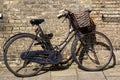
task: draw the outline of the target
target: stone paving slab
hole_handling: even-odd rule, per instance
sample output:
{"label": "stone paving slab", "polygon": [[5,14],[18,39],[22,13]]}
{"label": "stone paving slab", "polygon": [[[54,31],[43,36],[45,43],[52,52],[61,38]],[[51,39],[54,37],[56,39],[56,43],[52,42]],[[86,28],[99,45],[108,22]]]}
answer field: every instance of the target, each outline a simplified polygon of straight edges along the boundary
{"label": "stone paving slab", "polygon": [[105,70],[103,71],[105,75],[105,76],[110,77],[110,76],[113,77],[120,77],[120,65],[116,65],[116,66],[110,69]]}
{"label": "stone paving slab", "polygon": [[33,77],[23,78],[23,80],[50,80],[51,79],[50,72],[49,72],[39,75]]}
{"label": "stone paving slab", "polygon": [[107,80],[120,80],[120,77],[107,77]]}
{"label": "stone paving slab", "polygon": [[23,78],[19,78],[15,76],[11,73],[5,68],[0,68],[0,80],[120,80],[120,65],[117,65],[113,68],[108,69],[103,71],[90,72],[84,71],[80,69],[76,68],[78,67],[73,65],[69,68],[64,70],[52,71],[47,72],[41,75],[38,75],[33,77]]}
{"label": "stone paving slab", "polygon": [[78,80],[106,80],[106,79],[102,72],[78,72]]}
{"label": "stone paving slab", "polygon": [[76,69],[71,68],[71,69],[64,70],[60,71],[51,71],[51,80],[77,80],[77,76]]}
{"label": "stone paving slab", "polygon": [[20,78],[13,76],[0,76],[0,80],[22,80],[24,79]]}
{"label": "stone paving slab", "polygon": [[6,68],[0,68],[0,80],[24,80],[21,78],[19,78],[10,73]]}
{"label": "stone paving slab", "polygon": [[8,76],[6,77],[13,76],[15,75],[11,74],[11,72],[10,72],[5,68],[0,68],[0,77],[4,77]]}
{"label": "stone paving slab", "polygon": [[57,71],[51,71],[51,76],[71,76],[76,75],[76,69],[65,69],[67,70]]}
{"label": "stone paving slab", "polygon": [[73,76],[75,75],[71,76],[55,76],[51,77],[51,79],[49,80],[77,80],[77,76]]}

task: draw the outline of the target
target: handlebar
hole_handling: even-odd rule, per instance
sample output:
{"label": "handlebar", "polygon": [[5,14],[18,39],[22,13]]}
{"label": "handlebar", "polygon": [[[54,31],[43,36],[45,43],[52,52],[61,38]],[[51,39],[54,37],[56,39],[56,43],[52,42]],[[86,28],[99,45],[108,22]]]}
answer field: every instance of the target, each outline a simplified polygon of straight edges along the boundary
{"label": "handlebar", "polygon": [[65,9],[61,10],[60,10],[58,15],[57,16],[58,20],[59,19],[63,17],[67,16],[70,11],[69,11]]}
{"label": "handlebar", "polygon": [[[72,12],[66,9],[62,9],[64,10],[60,10],[58,15],[57,16],[58,20],[59,19],[63,17],[67,17],[67,15],[72,14]],[[87,10],[84,11],[88,11],[90,14],[92,10],[87,9]]]}

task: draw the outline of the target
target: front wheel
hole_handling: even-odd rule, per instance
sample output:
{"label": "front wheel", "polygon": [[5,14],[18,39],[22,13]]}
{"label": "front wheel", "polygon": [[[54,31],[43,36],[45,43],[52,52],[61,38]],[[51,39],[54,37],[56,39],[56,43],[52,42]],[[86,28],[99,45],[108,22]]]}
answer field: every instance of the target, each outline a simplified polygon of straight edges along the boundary
{"label": "front wheel", "polygon": [[27,60],[23,60],[21,57],[21,55],[23,52],[27,52],[32,51],[43,49],[40,45],[35,45],[35,43],[38,43],[40,39],[34,35],[33,34],[25,33],[22,33],[18,34],[10,38],[7,42],[4,47],[4,58],[5,64],[9,71],[13,73],[15,76],[22,77],[29,77],[37,74],[44,66],[43,64],[39,64],[35,62],[31,62]]}
{"label": "front wheel", "polygon": [[95,31],[91,32],[86,34],[85,35],[81,40],[84,45],[83,46],[78,38],[77,38],[73,41],[71,49],[72,54],[73,58],[78,65],[79,67],[80,68],[84,70],[91,71],[96,71],[103,70],[110,62],[112,58],[113,52],[113,48],[111,43],[109,39],[102,33]]}

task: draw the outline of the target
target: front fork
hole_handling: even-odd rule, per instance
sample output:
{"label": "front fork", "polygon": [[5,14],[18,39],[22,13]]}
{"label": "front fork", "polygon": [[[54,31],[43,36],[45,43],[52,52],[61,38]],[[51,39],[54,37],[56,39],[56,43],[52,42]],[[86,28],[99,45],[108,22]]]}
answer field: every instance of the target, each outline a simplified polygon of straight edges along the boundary
{"label": "front fork", "polygon": [[[89,32],[88,34],[83,35],[85,34],[78,34],[80,35],[76,34],[78,35],[78,39],[80,40],[81,44],[83,47],[83,48],[79,57],[79,58],[81,62],[82,65],[82,60],[84,59],[88,59],[89,56],[89,59],[93,62],[97,64],[100,64],[99,60],[96,54],[94,47],[94,39],[93,39],[91,34],[89,35],[88,36]],[[90,54],[92,54],[94,58],[92,58],[89,54],[88,55],[89,51],[93,52]]]}

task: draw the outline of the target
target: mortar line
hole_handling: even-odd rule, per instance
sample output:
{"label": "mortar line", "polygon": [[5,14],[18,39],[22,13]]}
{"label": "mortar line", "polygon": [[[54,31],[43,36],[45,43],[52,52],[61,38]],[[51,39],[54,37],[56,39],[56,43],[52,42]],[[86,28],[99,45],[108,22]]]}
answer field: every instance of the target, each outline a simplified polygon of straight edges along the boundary
{"label": "mortar line", "polygon": [[78,75],[77,68],[75,68],[76,72],[76,74],[77,80],[78,80]]}
{"label": "mortar line", "polygon": [[102,71],[102,72],[106,80],[108,80],[106,75],[105,74],[103,70]]}
{"label": "mortar line", "polygon": [[52,73],[51,75],[51,70],[49,70],[50,72],[50,80],[52,80],[52,75],[51,77]]}

